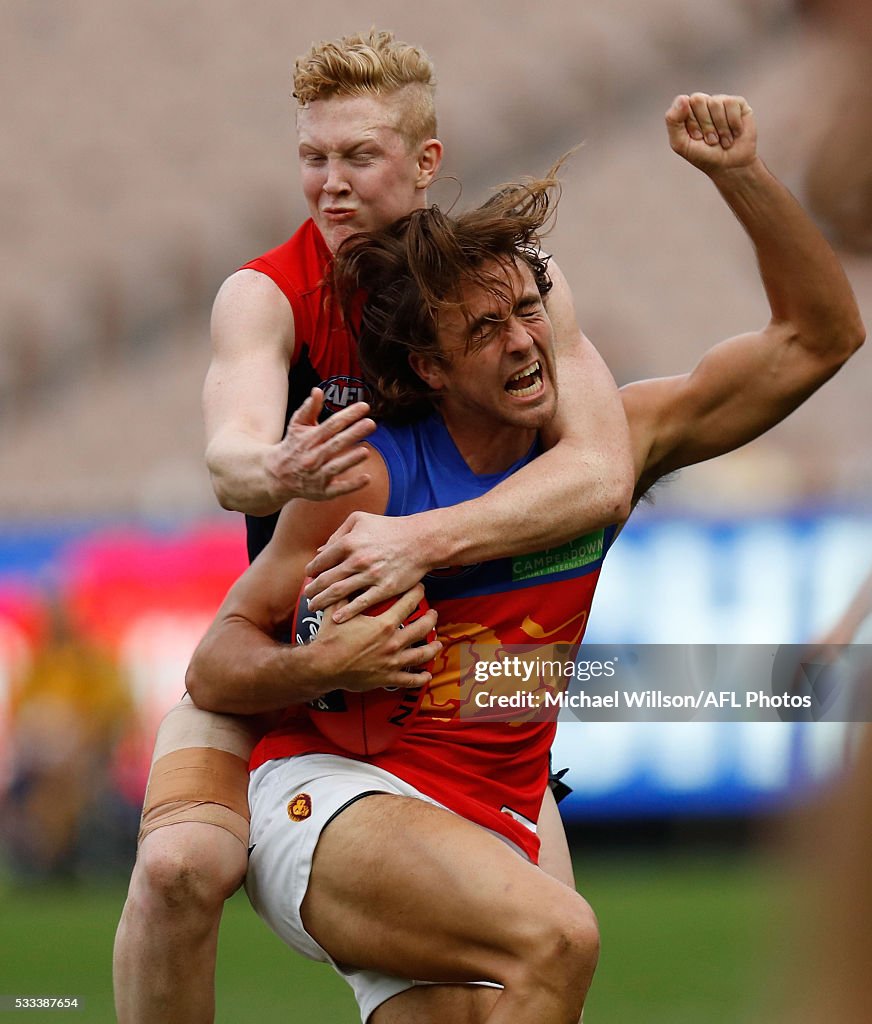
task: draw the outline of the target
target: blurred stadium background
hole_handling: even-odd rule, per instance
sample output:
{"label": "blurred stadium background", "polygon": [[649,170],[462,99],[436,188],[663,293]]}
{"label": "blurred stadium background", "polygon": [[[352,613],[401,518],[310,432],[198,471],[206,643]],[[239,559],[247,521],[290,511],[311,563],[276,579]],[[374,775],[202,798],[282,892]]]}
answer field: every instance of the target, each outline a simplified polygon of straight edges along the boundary
{"label": "blurred stadium background", "polygon": [[[766,308],[746,240],[705,180],[670,154],[661,114],[679,91],[742,92],[756,108],[764,158],[813,211],[840,251],[868,322],[872,319],[872,120],[867,0],[596,0],[531,6],[515,0],[420,7],[384,0],[363,7],[345,0],[307,10],[280,0],[64,0],[7,0],[0,8],[6,158],[1,165],[3,275],[0,279],[0,809],[0,995],[78,995],[85,1003],[76,1020],[111,1021],[110,959],[155,727],[180,693],[187,656],[245,557],[240,517],[217,510],[203,464],[199,390],[208,359],[208,308],[221,280],[242,262],[286,238],[305,215],[296,174],[289,67],[310,42],[377,25],[426,47],[438,67],[440,127],[448,158],[434,201],[472,203],[498,182],[540,171],[580,139],[586,143],[567,168],[559,222],[550,244],[575,290],[580,320],[621,381],[683,371],[713,342],[766,321]],[[557,760],[572,764],[575,793],[565,806],[583,891],[601,915],[605,951],[586,1019],[640,1024],[769,1020],[767,1001],[775,1005],[799,891],[783,835],[838,774],[847,737],[842,727],[791,723],[759,729],[623,725],[562,728]],[[688,471],[658,491],[656,507],[640,510],[607,563],[588,638],[597,642],[798,643],[813,639],[837,617],[872,562],[869,362],[864,355],[768,437],[714,465]],[[238,896],[226,911],[219,968],[219,1020],[352,1021],[356,1014],[341,982],[287,954]]]}

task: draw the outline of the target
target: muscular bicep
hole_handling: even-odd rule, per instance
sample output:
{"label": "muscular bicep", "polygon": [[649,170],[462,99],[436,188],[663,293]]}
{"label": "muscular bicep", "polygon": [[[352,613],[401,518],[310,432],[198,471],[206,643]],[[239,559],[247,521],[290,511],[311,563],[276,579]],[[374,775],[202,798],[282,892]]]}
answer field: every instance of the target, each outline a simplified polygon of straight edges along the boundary
{"label": "muscular bicep", "polygon": [[667,473],[729,452],[756,438],[786,417],[835,371],[793,339],[787,327],[773,322],[764,331],[737,336],[717,345],[706,354],[691,373],[669,378],[637,382],[624,388],[621,393],[630,428],[638,493]]}
{"label": "muscular bicep", "polygon": [[553,260],[548,268],[553,287],[544,300],[546,309],[554,331],[554,348],[557,373],[558,397],[556,414],[551,422],[541,432],[545,447],[551,447],[563,438],[581,439],[582,424],[579,416],[573,416],[573,404],[569,399],[577,388],[585,388],[585,363],[592,358],[599,362],[598,354],[592,351],[593,347],[583,334],[578,324],[572,296],[566,279]]}
{"label": "muscular bicep", "polygon": [[269,278],[253,270],[244,270],[236,273],[224,283],[216,298],[212,313],[211,330],[213,352],[203,391],[203,407],[208,446],[233,445],[233,435],[237,434],[258,442],[275,443],[282,437],[287,401],[287,377],[294,344],[293,314],[286,298]]}
{"label": "muscular bicep", "polygon": [[606,365],[593,345],[585,336],[578,325],[572,296],[565,278],[553,261],[548,269],[554,285],[545,300],[546,309],[554,330],[554,345],[557,369],[558,397],[557,412],[553,420],[542,433],[546,447],[551,447],[561,439],[569,439],[582,443],[590,440],[590,404],[586,401],[591,395],[597,404],[601,403],[617,413],[620,407],[616,385]]}

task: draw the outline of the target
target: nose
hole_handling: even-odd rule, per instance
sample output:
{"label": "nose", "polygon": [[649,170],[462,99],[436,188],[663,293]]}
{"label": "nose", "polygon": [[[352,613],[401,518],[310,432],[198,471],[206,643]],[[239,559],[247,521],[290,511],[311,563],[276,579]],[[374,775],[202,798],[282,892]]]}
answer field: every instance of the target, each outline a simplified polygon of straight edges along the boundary
{"label": "nose", "polygon": [[506,352],[526,354],[533,349],[534,341],[523,320],[513,315],[506,324],[505,339]]}
{"label": "nose", "polygon": [[339,161],[329,160],[327,164],[327,174],[326,179],[323,185],[323,191],[330,196],[335,196],[350,192],[350,187],[343,172],[342,164]]}

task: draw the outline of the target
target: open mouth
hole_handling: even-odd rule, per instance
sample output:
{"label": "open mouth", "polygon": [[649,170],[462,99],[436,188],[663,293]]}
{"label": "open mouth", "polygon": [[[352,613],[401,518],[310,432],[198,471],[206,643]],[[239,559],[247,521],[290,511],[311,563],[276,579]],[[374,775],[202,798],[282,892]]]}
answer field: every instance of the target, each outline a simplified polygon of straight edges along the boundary
{"label": "open mouth", "polygon": [[542,386],[543,379],[541,366],[538,360],[537,361],[513,375],[505,385],[505,389],[511,396],[522,397],[536,393]]}

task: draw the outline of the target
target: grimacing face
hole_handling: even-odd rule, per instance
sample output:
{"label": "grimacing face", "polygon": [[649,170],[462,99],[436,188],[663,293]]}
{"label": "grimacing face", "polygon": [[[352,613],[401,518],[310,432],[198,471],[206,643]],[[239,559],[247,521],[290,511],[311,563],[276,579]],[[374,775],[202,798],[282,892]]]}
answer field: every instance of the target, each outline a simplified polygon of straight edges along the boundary
{"label": "grimacing face", "polygon": [[316,100],[298,110],[297,125],[302,186],[311,215],[333,253],[347,237],[359,232],[378,230],[426,204],[426,189],[432,180],[441,160],[442,147],[438,140],[428,140],[411,149],[396,126],[403,110],[399,97],[366,95],[336,96]]}
{"label": "grimacing face", "polygon": [[521,259],[514,263],[488,268],[504,273],[508,287],[508,298],[499,298],[481,286],[467,285],[460,296],[468,315],[455,308],[440,316],[438,328],[439,349],[448,358],[444,363],[421,355],[412,356],[412,367],[439,396],[439,409],[453,434],[459,428],[471,437],[504,438],[518,459],[526,453],[537,431],[550,422],[556,412],[557,396],[556,367],[553,346],[553,328],[530,268]]}

